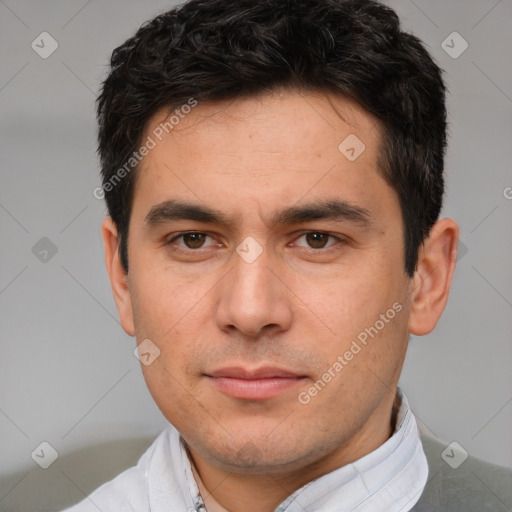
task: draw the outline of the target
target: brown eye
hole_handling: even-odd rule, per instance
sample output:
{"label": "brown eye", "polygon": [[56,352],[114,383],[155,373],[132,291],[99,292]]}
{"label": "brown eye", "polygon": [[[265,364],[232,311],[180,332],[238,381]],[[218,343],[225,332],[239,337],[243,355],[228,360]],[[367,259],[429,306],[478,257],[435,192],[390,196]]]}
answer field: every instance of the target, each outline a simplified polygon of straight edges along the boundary
{"label": "brown eye", "polygon": [[200,233],[188,233],[182,235],[183,241],[186,246],[191,249],[196,249],[201,248],[205,240],[207,235]]}
{"label": "brown eye", "polygon": [[325,233],[315,232],[311,232],[306,234],[305,233],[306,240],[309,246],[314,249],[321,249],[325,247],[330,237],[331,236]]}

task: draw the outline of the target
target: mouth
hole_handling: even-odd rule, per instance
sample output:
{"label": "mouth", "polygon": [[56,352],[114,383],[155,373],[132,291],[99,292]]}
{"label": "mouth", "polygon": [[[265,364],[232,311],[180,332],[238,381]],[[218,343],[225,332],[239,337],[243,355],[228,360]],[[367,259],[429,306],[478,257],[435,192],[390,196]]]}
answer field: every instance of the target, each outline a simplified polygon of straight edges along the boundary
{"label": "mouth", "polygon": [[209,379],[213,386],[225,394],[235,398],[249,400],[267,400],[275,397],[293,388],[302,384],[307,377],[282,368],[272,367],[265,367],[257,369],[246,369],[242,367],[230,367],[217,370],[205,375]]}

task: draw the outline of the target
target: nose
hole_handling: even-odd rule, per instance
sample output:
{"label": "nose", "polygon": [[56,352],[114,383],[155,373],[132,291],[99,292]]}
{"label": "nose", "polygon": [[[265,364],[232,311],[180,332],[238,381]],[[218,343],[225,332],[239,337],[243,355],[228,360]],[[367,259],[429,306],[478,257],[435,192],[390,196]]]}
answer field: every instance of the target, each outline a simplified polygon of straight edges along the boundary
{"label": "nose", "polygon": [[219,328],[225,332],[241,334],[248,338],[258,339],[264,335],[274,335],[290,328],[292,320],[292,309],[289,301],[290,294],[279,275],[276,262],[271,259],[268,251],[264,250],[254,261],[245,259],[237,253],[233,254],[233,267],[222,281],[220,286],[217,290],[218,295],[216,313],[216,321]]}

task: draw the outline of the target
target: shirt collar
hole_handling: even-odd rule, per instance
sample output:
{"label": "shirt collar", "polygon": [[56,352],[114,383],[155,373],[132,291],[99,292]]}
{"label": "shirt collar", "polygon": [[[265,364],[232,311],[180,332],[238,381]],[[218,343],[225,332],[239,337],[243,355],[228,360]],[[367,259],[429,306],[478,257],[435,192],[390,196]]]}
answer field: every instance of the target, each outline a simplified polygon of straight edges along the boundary
{"label": "shirt collar", "polygon": [[[331,472],[303,486],[287,498],[276,508],[275,512],[301,512],[305,510],[319,512],[370,512],[385,510],[389,512],[405,512],[410,510],[420,498],[428,478],[428,466],[421,442],[416,421],[403,392],[398,387],[397,392],[402,398],[394,432],[388,440],[375,450],[356,461]],[[161,509],[152,506],[162,497],[165,487],[170,485],[168,479],[174,479],[174,495],[178,490],[184,502],[198,512],[229,512],[210,495],[190,462],[185,444],[178,432],[173,429],[169,440],[168,453],[158,455],[161,462],[165,457],[170,471],[152,471],[152,479],[150,496],[151,510],[156,511]]]}

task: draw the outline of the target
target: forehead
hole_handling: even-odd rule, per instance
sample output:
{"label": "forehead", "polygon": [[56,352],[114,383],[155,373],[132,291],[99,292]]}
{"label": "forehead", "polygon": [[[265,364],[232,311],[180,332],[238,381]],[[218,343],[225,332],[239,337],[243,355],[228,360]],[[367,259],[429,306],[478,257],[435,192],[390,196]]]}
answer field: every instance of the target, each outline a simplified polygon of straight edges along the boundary
{"label": "forehead", "polygon": [[262,95],[215,102],[197,103],[192,99],[187,104],[194,107],[160,110],[147,123],[143,140],[152,139],[153,147],[138,166],[135,191],[135,202],[140,200],[151,205],[168,200],[170,195],[178,199],[193,199],[197,202],[223,204],[235,214],[249,203],[264,211],[266,205],[280,203],[284,205],[327,193],[342,193],[347,201],[355,203],[363,197],[368,204],[382,193],[381,188],[386,186],[378,171],[381,126],[377,120],[356,103],[339,95],[282,90]]}
{"label": "forehead", "polygon": [[157,143],[165,140],[172,136],[186,143],[200,135],[207,136],[219,143],[223,135],[229,134],[231,138],[224,141],[228,146],[231,141],[233,151],[237,150],[255,149],[252,140],[257,136],[262,150],[278,147],[282,152],[298,144],[302,147],[305,136],[312,142],[303,148],[308,149],[321,138],[328,144],[335,143],[345,133],[356,133],[364,139],[370,150],[380,140],[381,126],[378,120],[354,101],[340,94],[282,89],[260,95],[200,103],[192,98],[182,104],[169,109],[162,109],[155,113],[147,122],[144,137],[149,136],[153,137]]}

